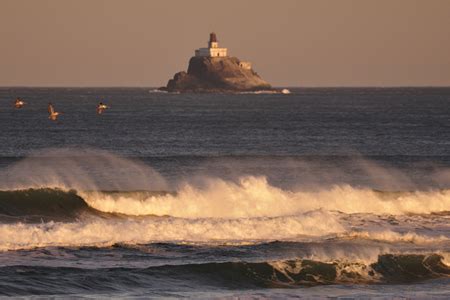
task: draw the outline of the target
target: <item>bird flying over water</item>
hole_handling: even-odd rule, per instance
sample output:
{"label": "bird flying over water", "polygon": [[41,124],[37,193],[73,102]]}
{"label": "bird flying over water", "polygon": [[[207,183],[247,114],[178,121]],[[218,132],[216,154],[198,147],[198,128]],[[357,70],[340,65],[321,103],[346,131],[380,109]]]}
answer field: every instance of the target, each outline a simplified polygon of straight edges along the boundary
{"label": "bird flying over water", "polygon": [[19,97],[17,97],[14,103],[14,107],[18,109],[22,108],[25,104],[25,102]]}
{"label": "bird flying over water", "polygon": [[101,102],[97,105],[96,113],[97,111],[97,114],[102,114],[105,109],[109,108],[109,107]]}
{"label": "bird flying over water", "polygon": [[58,116],[60,113],[55,111],[53,106],[52,103],[49,103],[48,105],[49,119],[53,120],[51,121],[56,121]]}

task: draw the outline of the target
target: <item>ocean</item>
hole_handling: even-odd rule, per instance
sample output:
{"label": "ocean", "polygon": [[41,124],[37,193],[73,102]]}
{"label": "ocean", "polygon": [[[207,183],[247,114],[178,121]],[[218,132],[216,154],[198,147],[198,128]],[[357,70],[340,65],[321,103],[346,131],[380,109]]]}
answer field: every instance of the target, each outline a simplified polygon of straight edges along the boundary
{"label": "ocean", "polygon": [[[235,94],[168,94],[149,88],[0,88],[0,296],[49,298],[172,298],[187,297],[199,299],[321,298],[346,299],[446,299],[450,298],[450,88],[292,88],[290,94],[251,93]],[[47,105],[50,101],[62,114],[56,123],[48,119]],[[13,109],[13,101],[19,95],[27,104],[21,109]],[[96,114],[97,102],[103,102],[110,107],[101,115]]]}

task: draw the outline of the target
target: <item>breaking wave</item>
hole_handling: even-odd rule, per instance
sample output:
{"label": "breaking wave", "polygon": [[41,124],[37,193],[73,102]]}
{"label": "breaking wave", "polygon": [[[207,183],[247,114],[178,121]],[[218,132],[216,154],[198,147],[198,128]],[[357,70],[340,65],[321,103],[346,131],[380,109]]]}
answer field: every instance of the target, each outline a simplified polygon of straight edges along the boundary
{"label": "breaking wave", "polygon": [[207,180],[206,186],[201,188],[186,183],[175,193],[168,193],[163,195],[135,194],[129,194],[81,193],[89,205],[101,211],[131,215],[166,215],[185,218],[237,218],[260,217],[272,217],[298,214],[321,209],[328,211],[338,211],[350,214],[357,213],[390,214],[398,215],[405,214],[423,214],[450,211],[450,190],[424,191],[394,193],[377,191],[345,185],[317,191],[302,191],[296,192],[288,191],[270,185],[265,177],[259,177],[247,176],[240,179],[237,183],[220,179],[211,179]]}
{"label": "breaking wave", "polygon": [[[339,214],[320,209],[283,215],[275,213],[270,216],[261,216],[261,213],[239,218],[222,218],[200,217],[194,218],[189,213],[187,218],[159,215],[155,213],[142,216],[132,216],[123,214],[126,210],[109,213],[94,206],[90,207],[90,201],[86,201],[74,191],[63,192],[57,189],[28,189],[30,190],[0,192],[0,237],[0,250],[28,249],[38,247],[73,246],[110,246],[117,243],[142,244],[160,242],[185,242],[218,243],[225,242],[253,242],[278,240],[307,241],[321,240],[329,238],[371,240],[397,243],[401,242],[418,244],[449,243],[449,237],[441,235],[428,236],[412,232],[398,233],[388,229],[371,231],[349,231]],[[152,196],[150,192],[144,192],[145,197],[169,197],[156,194]],[[127,193],[113,193],[103,193],[112,197],[118,194],[122,196]],[[130,197],[140,192],[131,192]]]}
{"label": "breaking wave", "polygon": [[[188,286],[191,281],[193,290],[200,282],[203,286],[235,288],[287,288],[301,286],[312,286],[334,284],[365,284],[388,283],[407,283],[439,278],[448,278],[450,274],[450,267],[443,262],[443,257],[438,254],[417,255],[419,254],[403,255],[384,254],[379,256],[377,261],[368,265],[344,261],[325,262],[310,260],[289,260],[254,262],[232,262],[210,263],[175,265],[167,265],[136,269],[124,268],[111,268],[98,270],[64,267],[55,268],[40,266],[9,266],[0,268],[0,274],[3,283],[1,291],[3,295],[52,294],[74,294],[95,288],[96,291],[104,291],[111,292],[124,286],[139,288],[143,287],[147,289],[165,285],[181,280]],[[14,276],[20,272],[20,277]],[[59,280],[54,280],[57,275]]]}
{"label": "breaking wave", "polygon": [[47,217],[75,216],[82,211],[91,213],[95,211],[134,216],[168,216],[182,218],[222,218],[227,219],[290,216],[318,210],[343,212],[347,214],[362,213],[399,215],[404,214],[422,214],[450,212],[450,190],[425,191],[395,193],[374,191],[369,189],[360,189],[349,186],[336,186],[329,189],[312,192],[308,191],[291,192],[270,185],[264,177],[243,177],[238,183],[217,179],[209,180],[207,185],[202,188],[187,184],[183,186],[176,192],[150,191],[109,192],[64,190],[47,188],[4,191],[0,191],[0,214],[8,216],[16,216],[37,215]]}
{"label": "breaking wave", "polygon": [[[448,212],[448,191],[391,193],[355,189],[350,187],[336,187],[328,191],[310,192],[289,192],[269,185],[264,178],[248,177],[236,184],[217,179],[202,189],[186,186],[175,193],[140,191],[130,192],[66,191],[48,188],[5,191],[0,191],[0,250],[25,249],[39,247],[68,246],[108,246],[118,243],[143,244],[158,242],[200,242],[204,243],[227,242],[252,242],[282,240],[301,241],[335,238],[343,240],[348,239],[370,240],[391,243],[411,243],[419,245],[448,243],[450,238],[446,235],[418,233],[412,228],[403,232],[397,232],[388,228],[352,229],[351,213],[365,212],[373,216],[394,211],[400,213]],[[372,222],[377,222],[379,217],[373,217]]]}
{"label": "breaking wave", "polygon": [[51,159],[44,159],[48,152],[30,157],[0,172],[0,250],[27,249],[38,247],[77,246],[110,246],[117,243],[144,244],[159,242],[194,243],[256,243],[279,240],[286,241],[322,241],[326,239],[349,240],[354,239],[376,241],[386,243],[410,243],[416,245],[447,245],[449,241],[447,221],[450,209],[450,190],[386,192],[346,185],[338,185],[311,190],[290,190],[271,185],[265,176],[242,176],[236,181],[207,177],[200,183],[187,182],[170,189],[164,178],[157,172],[143,163],[118,157],[105,152],[87,150],[81,153],[64,150],[50,152]]}
{"label": "breaking wave", "polygon": [[[450,276],[450,267],[444,263],[444,257],[438,254],[424,255],[415,254],[403,255],[385,254],[379,256],[377,261],[369,265],[358,263],[344,261],[324,262],[309,260],[297,260],[274,262],[267,264],[272,268],[271,272],[272,276],[267,276],[263,282],[272,285],[305,285],[359,283],[402,283],[420,280]],[[247,269],[251,269],[250,265]]]}

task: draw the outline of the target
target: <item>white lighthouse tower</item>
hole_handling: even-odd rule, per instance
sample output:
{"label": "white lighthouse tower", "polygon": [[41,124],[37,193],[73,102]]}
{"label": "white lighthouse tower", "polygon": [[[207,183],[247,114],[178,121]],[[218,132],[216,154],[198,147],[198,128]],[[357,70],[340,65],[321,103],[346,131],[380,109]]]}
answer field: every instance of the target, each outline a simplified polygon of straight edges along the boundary
{"label": "white lighthouse tower", "polygon": [[226,57],[227,55],[227,48],[219,48],[217,38],[215,33],[213,32],[214,33],[210,33],[210,38],[208,42],[208,48],[200,48],[196,50],[195,51],[195,56],[198,57]]}

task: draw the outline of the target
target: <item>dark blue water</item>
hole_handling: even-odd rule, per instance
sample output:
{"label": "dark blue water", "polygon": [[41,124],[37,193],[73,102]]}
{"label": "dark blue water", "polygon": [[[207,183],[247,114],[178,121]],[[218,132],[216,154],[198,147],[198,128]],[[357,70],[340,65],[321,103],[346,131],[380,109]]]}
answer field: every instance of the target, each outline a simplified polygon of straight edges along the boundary
{"label": "dark blue water", "polygon": [[[208,298],[241,296],[246,297],[386,297],[449,298],[450,253],[450,88],[358,88],[292,89],[290,94],[167,94],[148,89],[0,88],[0,294],[12,296],[39,295],[113,297],[183,297]],[[61,115],[56,123],[48,119],[47,102],[52,102]],[[98,101],[111,106],[102,116],[95,114]],[[23,109],[13,109],[13,101],[18,95],[27,102]]]}
{"label": "dark blue water", "polygon": [[[356,153],[367,155],[447,156],[450,148],[449,116],[450,112],[450,88],[406,89],[300,89],[289,95],[274,94],[212,95],[185,95],[158,93],[151,93],[146,89],[4,89],[0,91],[2,108],[0,112],[2,133],[0,143],[2,156],[24,156],[32,150],[46,147],[87,146],[113,151],[122,155],[137,157],[174,156],[277,155],[346,155]],[[56,126],[47,119],[47,102],[53,102],[56,108],[64,113]],[[103,100],[107,102],[112,108],[100,118],[95,116],[96,103]],[[29,104],[20,111],[11,109],[13,101],[18,94],[24,97]]]}

